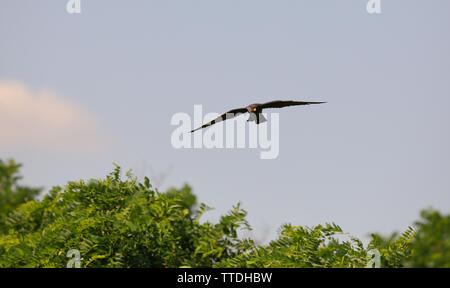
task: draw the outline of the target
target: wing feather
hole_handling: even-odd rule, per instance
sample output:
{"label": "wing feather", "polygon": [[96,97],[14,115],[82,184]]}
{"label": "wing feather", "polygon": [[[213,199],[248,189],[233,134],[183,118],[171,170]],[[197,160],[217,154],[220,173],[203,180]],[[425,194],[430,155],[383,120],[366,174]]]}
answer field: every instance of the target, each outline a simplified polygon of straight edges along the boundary
{"label": "wing feather", "polygon": [[238,109],[233,109],[222,114],[213,120],[207,123],[202,125],[202,126],[190,131],[191,133],[198,130],[211,126],[219,122],[226,120],[231,119],[239,115],[236,114],[240,114],[248,112],[246,108],[236,108]]}
{"label": "wing feather", "polygon": [[298,101],[292,101],[274,100],[276,101],[272,101],[262,104],[261,105],[262,109],[273,108],[281,108],[290,106],[307,105],[314,104],[318,104],[327,103],[325,102],[318,102]]}

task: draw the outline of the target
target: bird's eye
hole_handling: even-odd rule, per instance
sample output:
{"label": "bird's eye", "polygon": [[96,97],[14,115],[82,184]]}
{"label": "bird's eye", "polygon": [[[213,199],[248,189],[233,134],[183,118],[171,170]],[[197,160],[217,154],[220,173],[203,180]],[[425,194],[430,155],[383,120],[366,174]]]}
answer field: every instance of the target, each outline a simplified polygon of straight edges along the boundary
{"label": "bird's eye", "polygon": [[253,111],[256,111],[258,109],[254,108],[253,107]]}

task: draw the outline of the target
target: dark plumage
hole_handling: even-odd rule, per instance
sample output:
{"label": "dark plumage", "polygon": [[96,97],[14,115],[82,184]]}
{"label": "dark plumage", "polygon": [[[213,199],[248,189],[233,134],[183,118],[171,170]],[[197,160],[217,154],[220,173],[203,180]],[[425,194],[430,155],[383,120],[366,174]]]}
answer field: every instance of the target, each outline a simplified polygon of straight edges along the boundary
{"label": "dark plumage", "polygon": [[249,105],[243,108],[233,109],[224,113],[213,120],[189,132],[192,132],[205,128],[219,122],[236,117],[244,113],[250,113],[250,118],[246,121],[255,121],[257,125],[266,121],[267,121],[261,113],[263,109],[274,108],[282,108],[290,106],[306,105],[315,104],[321,104],[327,102],[317,102],[295,101],[290,101],[276,100],[261,104],[257,103]]}

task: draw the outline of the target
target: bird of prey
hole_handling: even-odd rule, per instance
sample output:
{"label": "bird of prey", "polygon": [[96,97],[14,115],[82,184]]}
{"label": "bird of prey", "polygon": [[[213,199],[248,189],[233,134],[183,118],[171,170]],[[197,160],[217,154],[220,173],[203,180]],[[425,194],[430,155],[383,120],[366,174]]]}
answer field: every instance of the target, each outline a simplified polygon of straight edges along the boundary
{"label": "bird of prey", "polygon": [[263,115],[261,114],[263,109],[274,108],[282,108],[290,106],[306,105],[315,104],[321,104],[327,102],[317,102],[295,101],[290,101],[276,100],[261,104],[259,103],[252,104],[242,108],[233,109],[224,113],[213,120],[189,132],[192,132],[202,129],[215,124],[219,122],[233,118],[240,115],[244,113],[250,113],[250,118],[246,121],[253,121],[259,124],[267,121]]}

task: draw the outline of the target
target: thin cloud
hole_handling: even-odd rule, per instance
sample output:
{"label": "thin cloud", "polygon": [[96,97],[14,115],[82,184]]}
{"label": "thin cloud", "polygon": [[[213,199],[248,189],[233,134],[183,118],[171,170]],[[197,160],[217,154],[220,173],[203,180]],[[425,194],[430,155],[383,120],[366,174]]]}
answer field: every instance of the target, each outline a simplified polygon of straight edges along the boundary
{"label": "thin cloud", "polygon": [[48,91],[32,91],[24,85],[18,82],[0,81],[0,147],[5,148],[15,148],[19,147],[73,150],[85,152],[92,152],[101,149],[105,142],[105,135],[94,116],[81,106],[66,99],[55,93]]}

